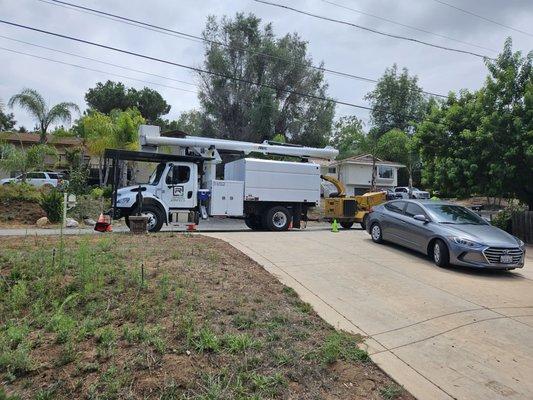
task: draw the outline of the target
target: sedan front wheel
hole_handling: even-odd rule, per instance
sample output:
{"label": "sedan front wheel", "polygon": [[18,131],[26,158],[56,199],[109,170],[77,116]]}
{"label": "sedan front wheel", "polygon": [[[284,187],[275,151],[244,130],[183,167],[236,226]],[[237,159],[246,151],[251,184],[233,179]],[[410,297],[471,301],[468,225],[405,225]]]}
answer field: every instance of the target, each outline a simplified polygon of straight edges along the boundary
{"label": "sedan front wheel", "polygon": [[447,267],[449,264],[449,252],[448,248],[445,243],[441,239],[437,239],[433,245],[432,253],[433,259],[436,265],[440,267]]}
{"label": "sedan front wheel", "polygon": [[380,223],[374,223],[371,227],[370,231],[372,240],[376,243],[381,243],[383,242],[382,231],[381,226],[378,224]]}

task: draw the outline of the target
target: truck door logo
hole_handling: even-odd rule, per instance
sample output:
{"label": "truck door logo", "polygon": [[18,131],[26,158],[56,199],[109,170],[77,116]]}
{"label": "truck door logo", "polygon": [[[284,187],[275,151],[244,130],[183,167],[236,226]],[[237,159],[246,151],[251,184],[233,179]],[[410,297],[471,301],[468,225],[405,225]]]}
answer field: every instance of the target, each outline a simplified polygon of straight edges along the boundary
{"label": "truck door logo", "polygon": [[184,191],[184,187],[182,186],[173,186],[173,196],[178,197],[183,197]]}

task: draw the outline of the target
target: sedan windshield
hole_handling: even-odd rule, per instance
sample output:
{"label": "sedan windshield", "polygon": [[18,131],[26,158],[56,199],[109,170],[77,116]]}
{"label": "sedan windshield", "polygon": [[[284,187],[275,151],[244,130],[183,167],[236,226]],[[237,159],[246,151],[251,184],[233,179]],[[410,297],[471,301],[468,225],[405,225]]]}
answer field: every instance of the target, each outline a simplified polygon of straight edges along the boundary
{"label": "sedan windshield", "polygon": [[445,224],[464,224],[487,225],[487,222],[470,210],[462,206],[443,204],[425,204],[426,208],[432,213],[437,222]]}

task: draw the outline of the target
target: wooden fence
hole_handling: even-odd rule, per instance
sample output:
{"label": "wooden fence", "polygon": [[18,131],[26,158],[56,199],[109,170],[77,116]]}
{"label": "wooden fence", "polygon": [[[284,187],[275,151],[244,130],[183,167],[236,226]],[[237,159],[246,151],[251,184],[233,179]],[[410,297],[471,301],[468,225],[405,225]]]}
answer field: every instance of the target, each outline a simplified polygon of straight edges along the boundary
{"label": "wooden fence", "polygon": [[533,211],[525,211],[523,212],[513,213],[512,218],[512,233],[527,243],[533,243]]}

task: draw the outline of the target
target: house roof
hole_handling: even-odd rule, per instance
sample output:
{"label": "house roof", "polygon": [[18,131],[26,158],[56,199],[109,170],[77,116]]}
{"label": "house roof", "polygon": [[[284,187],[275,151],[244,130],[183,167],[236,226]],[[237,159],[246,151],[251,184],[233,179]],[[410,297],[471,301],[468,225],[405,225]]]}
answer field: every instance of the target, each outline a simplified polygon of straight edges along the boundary
{"label": "house roof", "polygon": [[[373,158],[372,154],[363,154],[339,160],[334,161],[331,165],[351,164],[368,165],[373,165]],[[401,168],[406,167],[403,164],[395,162],[383,160],[375,156],[377,166],[378,165],[389,165],[394,167]]]}
{"label": "house roof", "polygon": [[[39,143],[40,139],[40,135],[37,133],[33,133],[25,132],[27,133],[13,132],[2,132],[0,136],[3,140],[16,144],[21,142],[24,144],[28,144]],[[49,134],[47,137],[47,143],[51,145],[76,146],[82,146],[82,140],[78,138],[74,137],[58,137]]]}

